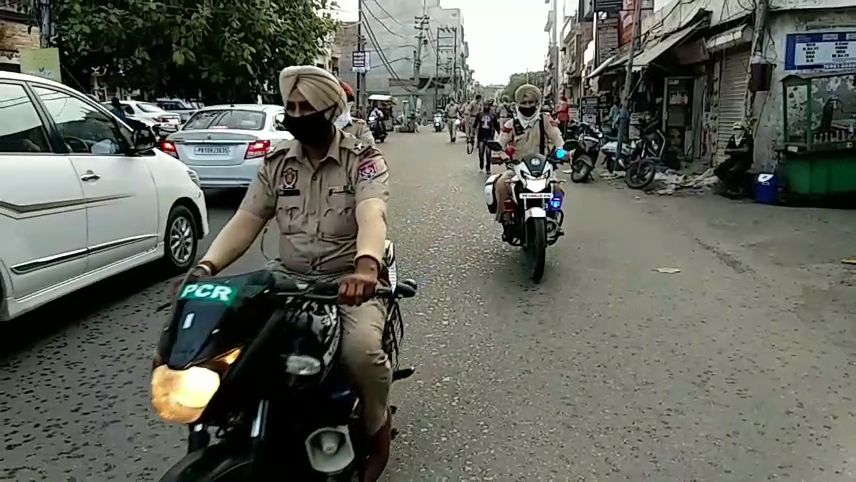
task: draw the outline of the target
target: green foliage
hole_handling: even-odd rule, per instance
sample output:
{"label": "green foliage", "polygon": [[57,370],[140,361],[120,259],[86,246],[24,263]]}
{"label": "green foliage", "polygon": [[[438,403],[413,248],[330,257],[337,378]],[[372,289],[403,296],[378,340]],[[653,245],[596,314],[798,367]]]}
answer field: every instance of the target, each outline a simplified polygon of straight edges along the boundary
{"label": "green foliage", "polygon": [[276,89],[278,72],[285,66],[311,64],[322,49],[322,39],[335,29],[336,22],[327,16],[318,16],[318,11],[329,6],[329,0],[56,0],[54,6],[57,28],[57,42],[62,52],[64,62],[83,85],[88,85],[88,79],[93,70],[98,71],[111,84],[140,89],[152,95],[172,95],[191,98],[201,97],[208,102],[228,102],[255,101],[257,94]]}
{"label": "green foliage", "polygon": [[517,88],[524,84],[528,83],[534,85],[539,88],[542,88],[546,76],[546,72],[530,72],[526,73],[515,73],[510,76],[509,81],[502,94],[503,95],[507,95],[513,102],[514,98],[514,94]]}

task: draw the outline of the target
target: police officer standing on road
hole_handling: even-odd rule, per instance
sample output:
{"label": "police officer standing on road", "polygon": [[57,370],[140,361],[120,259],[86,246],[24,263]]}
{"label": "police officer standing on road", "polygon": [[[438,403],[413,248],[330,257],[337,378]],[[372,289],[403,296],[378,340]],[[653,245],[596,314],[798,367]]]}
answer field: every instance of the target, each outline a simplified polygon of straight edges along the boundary
{"label": "police officer standing on road", "polygon": [[392,367],[381,345],[386,315],[385,305],[373,298],[387,238],[386,207],[388,195],[388,169],[381,152],[334,127],[334,122],[346,108],[346,96],[338,80],[325,70],[310,65],[285,68],[280,75],[280,89],[286,106],[284,125],[296,139],[280,143],[267,155],[238,210],[218,235],[198,266],[187,275],[189,279],[213,275],[229,266],[249,248],[269,220],[275,218],[281,234],[277,268],[295,279],[339,281],[343,333],[341,355],[362,395],[369,453],[361,481],[377,481],[388,462],[391,437],[391,417],[387,406]]}
{"label": "police officer standing on road", "polygon": [[465,131],[468,139],[472,138],[475,134],[472,127],[476,117],[482,112],[483,108],[482,97],[479,93],[475,98],[475,99],[467,104],[465,108]]}
{"label": "police officer standing on road", "polygon": [[375,145],[374,138],[368,125],[364,120],[353,117],[351,113],[355,100],[355,96],[353,88],[346,81],[339,81],[346,95],[347,103],[345,110],[335,122],[335,126],[347,133],[352,135],[366,145]]}
{"label": "police officer standing on road", "polygon": [[456,128],[457,130],[456,122],[459,118],[461,111],[460,106],[456,103],[454,99],[451,99],[448,104],[446,108],[446,118],[447,126],[450,137],[450,142],[454,143],[456,141],[457,133]]}

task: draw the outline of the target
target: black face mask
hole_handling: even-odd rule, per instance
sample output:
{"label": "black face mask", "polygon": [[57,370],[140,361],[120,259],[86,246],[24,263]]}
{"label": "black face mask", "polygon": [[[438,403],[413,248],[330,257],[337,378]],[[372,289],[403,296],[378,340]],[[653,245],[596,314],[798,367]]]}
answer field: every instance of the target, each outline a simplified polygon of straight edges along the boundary
{"label": "black face mask", "polygon": [[520,106],[518,109],[521,114],[526,117],[530,117],[535,114],[537,110],[537,106],[525,107]]}
{"label": "black face mask", "polygon": [[334,133],[333,122],[328,119],[327,114],[334,108],[332,106],[328,108],[312,114],[297,117],[291,116],[286,112],[284,118],[283,123],[288,132],[292,134],[297,141],[308,146],[321,146],[330,141]]}

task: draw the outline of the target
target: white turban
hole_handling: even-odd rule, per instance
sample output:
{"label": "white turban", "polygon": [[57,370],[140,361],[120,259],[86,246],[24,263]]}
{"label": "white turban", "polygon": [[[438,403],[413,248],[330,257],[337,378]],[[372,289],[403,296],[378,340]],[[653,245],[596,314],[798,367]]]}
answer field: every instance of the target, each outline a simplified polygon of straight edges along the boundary
{"label": "white turban", "polygon": [[336,119],[345,111],[347,103],[346,95],[338,79],[326,70],[313,66],[294,66],[285,68],[280,72],[279,83],[284,106],[291,94],[296,88],[316,110],[320,111],[331,108],[332,112],[326,118],[331,119]]}

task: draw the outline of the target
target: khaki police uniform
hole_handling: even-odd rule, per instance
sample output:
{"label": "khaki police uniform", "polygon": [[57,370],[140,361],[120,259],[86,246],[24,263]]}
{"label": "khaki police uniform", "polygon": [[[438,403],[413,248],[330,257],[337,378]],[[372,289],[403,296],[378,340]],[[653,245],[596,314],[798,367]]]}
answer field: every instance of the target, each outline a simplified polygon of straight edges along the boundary
{"label": "khaki police uniform", "polygon": [[457,136],[455,122],[458,118],[460,111],[460,107],[454,103],[450,103],[447,107],[445,112],[447,120],[447,128],[451,139],[453,139]]}
{"label": "khaki police uniform", "polygon": [[366,122],[362,119],[352,118],[350,123],[343,128],[342,130],[358,139],[364,145],[369,145],[374,146],[375,142],[370,128]]}
{"label": "khaki police uniform", "polygon": [[468,137],[474,135],[473,130],[473,124],[477,115],[482,112],[484,103],[474,100],[467,104],[465,111],[465,120],[466,124],[465,131]]}
{"label": "khaki police uniform", "polygon": [[[372,199],[388,200],[388,166],[378,149],[338,130],[324,159],[315,167],[296,140],[282,142],[266,157],[241,204],[241,208],[267,220],[275,218],[279,233],[279,268],[293,278],[307,280],[336,280],[354,272],[355,259],[370,254],[358,252],[356,243],[358,227],[354,210],[361,201]],[[387,314],[384,305],[375,299],[356,307],[340,306],[343,333],[341,356],[361,390],[366,410],[365,414],[366,428],[370,435],[378,431],[385,421],[391,376],[390,362],[382,349],[381,340]]]}
{"label": "khaki police uniform", "polygon": [[[514,119],[508,120],[503,127],[498,141],[504,149],[509,143],[513,143],[515,148],[515,160],[520,161],[525,157],[540,153],[546,155],[553,148],[563,147],[564,142],[560,130],[554,123],[548,114],[541,113],[544,130],[544,144],[546,152],[540,152],[541,138],[539,121],[525,128],[521,134],[515,132]],[[510,192],[507,185],[514,175],[514,170],[508,169],[497,179],[496,185],[497,199],[506,199]],[[502,209],[497,209],[497,220],[502,216]]]}

